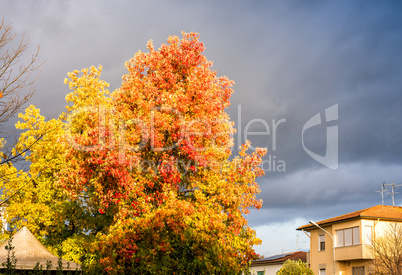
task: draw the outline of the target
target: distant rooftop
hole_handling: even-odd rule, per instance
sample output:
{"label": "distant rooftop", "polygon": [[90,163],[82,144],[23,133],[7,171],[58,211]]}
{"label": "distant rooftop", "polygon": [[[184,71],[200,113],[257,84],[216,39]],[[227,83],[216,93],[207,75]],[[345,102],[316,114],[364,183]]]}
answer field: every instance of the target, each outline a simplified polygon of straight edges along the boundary
{"label": "distant rooftop", "polygon": [[[389,221],[402,221],[402,207],[398,206],[377,205],[377,206],[372,207],[357,211],[324,220],[317,222],[317,224],[321,226],[325,226],[333,223],[342,222],[347,220],[358,219],[381,219]],[[303,230],[301,229],[307,230],[316,228],[314,225],[308,224],[297,228],[297,230]]]}
{"label": "distant rooftop", "polygon": [[[12,246],[14,247],[13,251],[17,260],[16,265],[16,269],[23,270],[33,270],[38,262],[42,267],[45,271],[47,262],[47,261],[51,261],[52,265],[48,270],[56,270],[58,265],[59,258],[53,255],[26,227],[24,227],[14,235],[12,239]],[[62,259],[62,263],[64,271],[73,271],[81,269],[80,265],[73,262]],[[0,262],[5,262],[8,256],[8,252],[4,247],[9,244],[6,240],[0,247]]]}
{"label": "distant rooftop", "polygon": [[254,260],[251,265],[253,266],[258,265],[265,265],[282,263],[289,259],[292,260],[301,260],[306,263],[307,252],[302,251],[298,251],[296,252],[280,254],[268,257],[262,259]]}

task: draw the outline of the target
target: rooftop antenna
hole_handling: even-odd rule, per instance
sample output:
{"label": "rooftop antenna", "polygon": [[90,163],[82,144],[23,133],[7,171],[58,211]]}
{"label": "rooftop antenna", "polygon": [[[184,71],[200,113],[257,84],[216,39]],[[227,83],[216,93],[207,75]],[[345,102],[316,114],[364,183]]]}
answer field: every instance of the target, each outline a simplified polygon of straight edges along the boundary
{"label": "rooftop antenna", "polygon": [[389,191],[385,189],[385,185],[386,185],[384,181],[381,185],[381,190],[377,191],[375,191],[381,193],[382,199],[382,205],[384,205],[384,192]]}
{"label": "rooftop antenna", "polygon": [[296,251],[299,251],[299,245],[300,243],[304,243],[304,241],[299,240],[299,235],[297,232],[296,237]]}
{"label": "rooftop antenna", "polygon": [[392,198],[393,206],[395,206],[395,199],[394,201],[395,194],[399,193],[400,192],[395,192],[395,187],[402,186],[402,184],[398,185],[395,185],[393,181],[391,184],[384,184],[387,185],[391,185],[391,191],[392,189],[391,193],[387,193],[390,194]]}

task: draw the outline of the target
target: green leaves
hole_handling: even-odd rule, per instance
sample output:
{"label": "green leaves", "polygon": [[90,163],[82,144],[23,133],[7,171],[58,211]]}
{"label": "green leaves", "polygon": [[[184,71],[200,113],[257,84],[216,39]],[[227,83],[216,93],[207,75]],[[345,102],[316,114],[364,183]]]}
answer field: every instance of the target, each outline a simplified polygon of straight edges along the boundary
{"label": "green leaves", "polygon": [[314,275],[313,271],[308,267],[307,263],[303,262],[300,260],[296,261],[292,260],[286,260],[281,269],[275,274],[280,275]]}

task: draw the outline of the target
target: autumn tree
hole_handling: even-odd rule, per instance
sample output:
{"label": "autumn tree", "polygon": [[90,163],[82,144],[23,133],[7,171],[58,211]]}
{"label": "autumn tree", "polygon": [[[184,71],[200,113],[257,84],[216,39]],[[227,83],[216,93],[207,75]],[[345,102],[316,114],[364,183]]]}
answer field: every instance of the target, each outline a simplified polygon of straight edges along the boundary
{"label": "autumn tree", "polygon": [[[12,25],[7,25],[3,19],[0,25],[0,132],[2,135],[0,139],[0,165],[4,164],[11,161],[16,161],[21,154],[14,155],[11,149],[14,145],[5,146],[6,122],[23,109],[25,104],[31,99],[35,91],[33,84],[36,79],[31,74],[37,71],[40,64],[38,59],[39,47],[36,52],[26,64],[20,60],[25,58],[28,47],[28,40],[23,36],[20,40],[16,39],[16,35],[13,31]],[[5,175],[0,174],[0,177],[4,177]],[[25,152],[29,150],[27,147]]]}
{"label": "autumn tree", "polygon": [[[19,176],[36,178],[33,188],[13,199],[14,209],[9,218],[15,224],[27,224],[47,236],[46,241],[58,235],[58,242],[64,244],[77,242],[94,250],[84,252],[82,260],[94,259],[93,263],[100,265],[104,272],[142,274],[237,274],[257,257],[252,246],[261,243],[247,223],[246,215],[251,207],[260,208],[262,203],[255,195],[260,191],[255,179],[263,174],[260,165],[266,150],[258,149],[248,155],[249,141],[240,148],[239,155],[231,158],[234,128],[225,110],[229,105],[233,82],[225,77],[220,77],[211,69],[212,63],[202,54],[204,47],[196,33],[183,33],[183,39],[173,36],[156,51],[151,41],[147,43],[148,53],[139,52],[125,64],[127,71],[120,88],[111,93],[107,89],[109,84],[100,79],[102,67],[71,72],[66,82],[73,91],[65,98],[69,104],[58,119],[46,121],[33,106],[20,116],[23,121],[16,126],[23,130],[17,151],[26,147],[32,136],[39,135],[48,128],[56,129],[44,137],[26,158],[32,163],[29,173]],[[27,204],[24,208],[17,208],[17,202]],[[13,191],[9,185],[5,190]]]}
{"label": "autumn tree", "polygon": [[[14,165],[0,165],[0,172],[7,176],[6,180],[2,181],[1,189],[2,189],[1,199],[8,202],[6,211],[7,219],[12,227],[21,228],[25,226],[55,254],[62,248],[63,257],[79,263],[85,262],[84,255],[88,254],[97,233],[105,233],[104,229],[108,227],[113,219],[110,215],[101,215],[98,210],[100,206],[82,196],[77,200],[70,199],[63,188],[57,184],[58,175],[68,160],[64,159],[68,144],[62,141],[65,134],[63,119],[53,119],[46,121],[35,106],[29,106],[24,113],[19,114],[20,121],[16,124],[16,128],[23,131],[14,149],[16,154],[21,153],[30,164],[29,171],[18,170]],[[25,154],[25,149],[36,140],[35,146],[31,147],[29,154]]]}
{"label": "autumn tree", "polygon": [[374,234],[371,239],[371,245],[370,245],[373,255],[373,260],[370,268],[374,274],[389,274],[393,275],[402,274],[402,228],[401,224],[395,222],[393,223],[389,223],[383,233],[379,235]]}

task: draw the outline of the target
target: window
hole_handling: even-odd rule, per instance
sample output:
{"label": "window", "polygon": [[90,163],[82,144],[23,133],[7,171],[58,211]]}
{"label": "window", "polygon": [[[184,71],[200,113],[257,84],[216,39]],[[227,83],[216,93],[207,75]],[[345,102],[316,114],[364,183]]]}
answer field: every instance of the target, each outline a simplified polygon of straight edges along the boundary
{"label": "window", "polygon": [[319,251],[325,251],[325,234],[321,234],[323,235],[319,235]]}
{"label": "window", "polygon": [[360,244],[360,234],[359,227],[352,227],[354,228],[349,228],[336,231],[336,246],[338,247],[355,245]]}
{"label": "window", "polygon": [[365,275],[365,267],[363,266],[359,267],[352,267],[352,275]]}
{"label": "window", "polygon": [[257,271],[257,275],[264,275],[265,273],[265,271]]}
{"label": "window", "polygon": [[320,269],[319,271],[319,275],[326,275],[326,269]]}
{"label": "window", "polygon": [[343,230],[340,230],[336,231],[336,247],[340,247],[343,246],[344,242],[344,232]]}
{"label": "window", "polygon": [[344,246],[349,246],[353,244],[353,234],[352,234],[353,232],[351,228],[346,229],[342,230],[344,231]]}
{"label": "window", "polygon": [[367,226],[366,224],[365,229],[365,244],[371,244],[372,234],[372,226]]}

